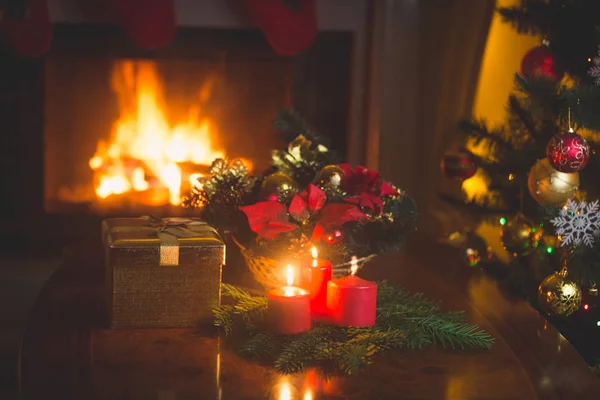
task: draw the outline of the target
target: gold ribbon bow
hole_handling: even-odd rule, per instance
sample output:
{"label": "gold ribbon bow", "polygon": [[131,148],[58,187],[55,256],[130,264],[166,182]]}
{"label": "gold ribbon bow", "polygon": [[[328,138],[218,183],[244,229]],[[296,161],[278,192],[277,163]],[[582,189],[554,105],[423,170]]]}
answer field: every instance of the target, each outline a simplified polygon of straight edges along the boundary
{"label": "gold ribbon bow", "polygon": [[110,233],[128,232],[132,233],[141,231],[149,233],[151,232],[156,234],[159,240],[159,266],[178,266],[180,252],[179,239],[186,238],[194,238],[203,237],[207,231],[211,231],[218,235],[215,229],[204,222],[186,218],[159,218],[151,216],[142,216],[140,219],[146,222],[145,226],[135,225],[124,225],[108,226],[103,235]]}
{"label": "gold ribbon bow", "polygon": [[208,226],[205,222],[197,221],[185,218],[159,218],[151,216],[143,216],[142,218],[148,220],[150,226],[158,228],[157,233],[160,244],[160,257],[159,266],[179,266],[179,238],[185,238],[202,237],[201,233],[189,228],[195,226]]}

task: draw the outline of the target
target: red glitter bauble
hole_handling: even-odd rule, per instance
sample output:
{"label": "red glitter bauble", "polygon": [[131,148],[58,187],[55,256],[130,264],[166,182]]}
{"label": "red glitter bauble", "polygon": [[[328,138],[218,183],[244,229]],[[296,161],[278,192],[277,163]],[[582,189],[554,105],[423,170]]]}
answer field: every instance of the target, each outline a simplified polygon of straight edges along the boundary
{"label": "red glitter bauble", "polygon": [[547,146],[546,151],[547,158],[551,166],[560,172],[569,173],[577,172],[583,169],[587,163],[589,159],[590,148],[586,140],[576,133],[572,132],[558,134],[553,136]]}
{"label": "red glitter bauble", "polygon": [[554,82],[559,82],[564,77],[564,71],[558,64],[554,54],[545,44],[532,49],[526,53],[521,63],[521,72],[525,77],[544,78],[548,79]]}
{"label": "red glitter bauble", "polygon": [[475,175],[477,168],[476,162],[471,152],[464,148],[455,148],[445,153],[441,162],[441,170],[444,175],[449,178],[462,180],[463,179],[467,179]]}

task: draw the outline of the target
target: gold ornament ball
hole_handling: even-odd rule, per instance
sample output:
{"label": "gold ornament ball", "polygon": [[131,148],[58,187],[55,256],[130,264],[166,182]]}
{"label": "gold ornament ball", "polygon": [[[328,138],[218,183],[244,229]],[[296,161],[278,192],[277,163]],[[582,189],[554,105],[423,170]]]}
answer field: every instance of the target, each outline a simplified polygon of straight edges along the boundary
{"label": "gold ornament ball", "polygon": [[569,199],[575,196],[579,185],[579,177],[578,173],[565,173],[558,171],[551,166],[548,160],[545,158],[536,162],[529,172],[528,179],[528,187],[531,195],[541,206],[551,206],[560,207]]}
{"label": "gold ornament ball", "polygon": [[582,292],[577,283],[568,279],[562,273],[555,273],[543,280],[538,289],[538,301],[541,308],[550,316],[567,316],[578,310],[581,304],[582,298]]}
{"label": "gold ornament ball", "polygon": [[501,233],[501,239],[504,246],[507,251],[515,256],[522,256],[528,254],[533,250],[531,237],[535,232],[534,224],[522,215],[517,215],[516,217],[508,221],[504,226]]}
{"label": "gold ornament ball", "polygon": [[316,182],[319,187],[323,187],[332,186],[340,187],[345,177],[345,173],[343,169],[336,165],[327,165],[321,169],[316,178]]}
{"label": "gold ornament ball", "polygon": [[297,183],[289,176],[281,172],[277,172],[266,177],[262,183],[260,195],[261,199],[266,200],[284,201],[284,202],[298,192],[299,188]]}

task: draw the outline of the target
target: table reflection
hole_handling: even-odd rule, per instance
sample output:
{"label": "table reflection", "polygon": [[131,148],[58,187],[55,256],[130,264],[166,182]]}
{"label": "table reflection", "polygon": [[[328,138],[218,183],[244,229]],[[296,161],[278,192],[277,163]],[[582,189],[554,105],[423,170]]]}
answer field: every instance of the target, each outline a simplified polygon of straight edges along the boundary
{"label": "table reflection", "polygon": [[277,375],[275,384],[273,385],[274,399],[277,400],[314,400],[320,392],[319,387],[322,386],[323,378],[314,370],[308,370],[307,372],[294,375]]}

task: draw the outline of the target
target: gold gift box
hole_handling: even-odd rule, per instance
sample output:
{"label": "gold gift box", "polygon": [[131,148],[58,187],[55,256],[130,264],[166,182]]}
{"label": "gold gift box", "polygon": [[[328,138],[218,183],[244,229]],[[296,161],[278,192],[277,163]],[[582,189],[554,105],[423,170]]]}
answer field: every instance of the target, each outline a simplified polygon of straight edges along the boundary
{"label": "gold gift box", "polygon": [[106,254],[106,301],[111,328],[191,327],[212,321],[211,307],[219,304],[222,269],[225,260],[225,246],[215,229],[198,219],[140,217],[136,218],[113,218],[102,221],[102,233]]}

